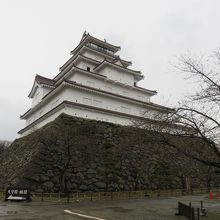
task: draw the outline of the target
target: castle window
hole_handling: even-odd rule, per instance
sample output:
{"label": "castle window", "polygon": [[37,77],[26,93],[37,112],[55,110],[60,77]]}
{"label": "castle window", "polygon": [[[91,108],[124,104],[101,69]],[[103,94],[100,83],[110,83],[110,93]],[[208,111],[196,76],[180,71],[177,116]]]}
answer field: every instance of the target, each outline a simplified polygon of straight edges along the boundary
{"label": "castle window", "polygon": [[91,72],[90,71],[90,67],[87,67],[87,71]]}

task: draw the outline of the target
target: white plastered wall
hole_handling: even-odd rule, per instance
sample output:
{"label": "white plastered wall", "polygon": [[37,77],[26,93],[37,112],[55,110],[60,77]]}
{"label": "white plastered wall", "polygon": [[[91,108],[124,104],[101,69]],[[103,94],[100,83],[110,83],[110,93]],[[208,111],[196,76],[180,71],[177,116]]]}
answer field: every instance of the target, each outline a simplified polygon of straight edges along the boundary
{"label": "white plastered wall", "polygon": [[84,51],[82,54],[82,55],[90,58],[98,61],[101,62],[104,60],[104,56],[98,54],[90,51]]}
{"label": "white plastered wall", "polygon": [[[101,108],[114,111],[130,114],[138,116],[143,116],[143,114],[147,109],[148,108],[144,107],[141,103],[133,103],[128,100],[123,100],[119,99],[116,97],[111,97],[104,95],[106,94],[93,93],[90,91],[72,87],[67,86],[59,92],[52,97],[52,98],[45,100],[45,104],[29,117],[27,118],[26,122],[26,126],[33,122],[40,117],[50,111],[64,101],[67,101],[74,102],[87,105]],[[150,109],[148,109],[148,112],[146,116],[146,117],[151,118],[154,111]]]}
{"label": "white plastered wall", "polygon": [[149,102],[150,102],[150,96],[147,92],[136,90],[132,85],[132,88],[116,84],[113,84],[113,82],[106,80],[97,78],[96,76],[92,77],[90,73],[90,75],[86,75],[86,74],[80,72],[80,73],[76,71],[73,75],[70,76],[69,80],[74,81],[75,81],[80,84],[96,88],[96,89],[100,89],[105,91],[117,94],[135,99],[142,101]]}
{"label": "white plastered wall", "polygon": [[105,66],[102,70],[99,71],[99,74],[101,74],[112,80],[128,85],[133,86],[134,84],[134,76],[131,74],[119,69],[114,68],[109,66]]}
{"label": "white plastered wall", "polygon": [[36,90],[32,99],[32,108],[40,102],[45,95],[49,93],[52,89],[52,88],[42,86],[38,86]]}
{"label": "white plastered wall", "polygon": [[43,88],[38,86],[37,87],[37,88],[32,99],[32,107],[33,107],[38,104],[41,100],[43,96]]}
{"label": "white plastered wall", "polygon": [[60,109],[60,110],[54,113],[42,121],[38,123],[26,131],[21,134],[21,137],[25,136],[34,131],[42,127],[48,123],[56,119],[60,114],[65,113],[65,109]]}
{"label": "white plastered wall", "polygon": [[92,62],[84,61],[83,62],[79,62],[75,65],[78,67],[82,69],[87,70],[87,67],[89,67],[92,72],[93,70],[96,66],[97,65],[90,63]]}
{"label": "white plastered wall", "polygon": [[79,117],[81,118],[98,120],[108,122],[124,125],[132,125],[132,121],[129,117],[125,117],[119,116],[112,114],[104,112],[94,111],[92,111],[88,109],[77,107],[71,106],[66,106],[49,116],[45,119],[21,134],[21,137],[29,134],[32,132],[33,132],[47,124],[52,121],[56,119],[60,114],[64,113],[75,117]]}

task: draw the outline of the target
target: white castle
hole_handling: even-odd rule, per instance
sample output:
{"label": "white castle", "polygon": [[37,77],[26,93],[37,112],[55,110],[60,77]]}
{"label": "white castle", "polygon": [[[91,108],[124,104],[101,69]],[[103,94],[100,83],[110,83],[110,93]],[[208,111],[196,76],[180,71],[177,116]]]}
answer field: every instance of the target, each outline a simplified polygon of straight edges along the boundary
{"label": "white castle", "polygon": [[51,79],[38,75],[36,75],[32,88],[28,97],[32,99],[32,107],[19,118],[26,120],[25,127],[18,132],[22,137],[38,129],[57,118],[60,114],[64,113],[72,116],[109,122],[124,125],[131,125],[136,121],[152,121],[158,113],[166,114],[172,111],[172,109],[151,102],[150,98],[158,92],[139,87],[137,83],[144,78],[141,72],[130,69],[131,62],[122,59],[116,53],[121,49],[119,47],[98,39],[85,32],[79,44],[71,53],[71,58],[61,67],[58,75]]}

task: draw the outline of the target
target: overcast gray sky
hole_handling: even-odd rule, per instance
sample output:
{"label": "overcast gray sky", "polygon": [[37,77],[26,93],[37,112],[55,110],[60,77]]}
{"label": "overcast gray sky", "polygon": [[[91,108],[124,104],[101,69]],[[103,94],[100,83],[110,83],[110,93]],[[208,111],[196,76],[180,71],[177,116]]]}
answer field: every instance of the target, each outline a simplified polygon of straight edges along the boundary
{"label": "overcast gray sky", "polygon": [[0,0],[0,62],[1,66],[0,73],[1,78],[0,95],[0,139],[12,140],[18,137],[16,133],[24,126],[24,122],[19,119],[20,115],[30,108],[31,101],[26,97],[31,89],[35,75],[38,74],[53,78],[58,72],[59,67],[70,57],[69,53],[79,42],[84,31],[87,30],[90,34],[102,39],[106,38],[108,42],[123,47],[119,53],[122,58],[133,61],[133,69],[141,70],[146,77],[140,85],[150,89],[156,89],[158,93],[157,97],[152,98],[154,102],[173,106],[192,88],[187,82],[183,80],[183,76],[176,74],[170,63],[175,61],[175,57],[187,51],[208,53],[220,46],[220,0],[107,0],[23,0]]}

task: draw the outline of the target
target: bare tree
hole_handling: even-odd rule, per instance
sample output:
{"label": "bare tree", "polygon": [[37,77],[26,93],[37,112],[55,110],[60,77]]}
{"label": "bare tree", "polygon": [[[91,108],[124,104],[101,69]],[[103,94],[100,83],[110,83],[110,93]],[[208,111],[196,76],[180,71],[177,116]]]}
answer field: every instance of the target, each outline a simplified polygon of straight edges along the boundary
{"label": "bare tree", "polygon": [[[174,112],[169,114],[167,118],[157,127],[162,133],[160,132],[161,140],[165,142],[168,145],[177,148],[185,154],[207,165],[220,168],[220,152],[219,148],[220,138],[220,67],[220,50],[216,50],[211,56],[202,56],[195,58],[188,54],[180,57],[179,61],[175,67],[187,76],[186,80],[193,80],[195,84],[195,89],[193,94],[187,96],[179,105]],[[173,136],[177,137],[179,141],[173,138]],[[173,135],[164,135],[168,133]],[[191,142],[188,140],[194,140]]]}

